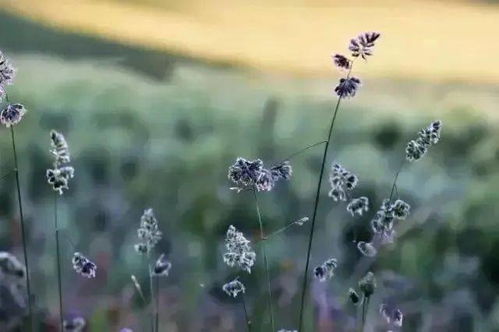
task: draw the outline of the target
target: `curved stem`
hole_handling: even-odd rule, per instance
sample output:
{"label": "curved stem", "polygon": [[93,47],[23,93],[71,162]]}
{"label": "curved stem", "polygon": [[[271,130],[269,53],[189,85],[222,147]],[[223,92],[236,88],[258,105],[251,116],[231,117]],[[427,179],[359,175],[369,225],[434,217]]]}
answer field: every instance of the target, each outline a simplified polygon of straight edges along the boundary
{"label": "curved stem", "polygon": [[54,193],[54,225],[56,245],[56,256],[57,274],[58,286],[59,308],[59,312],[60,328],[63,332],[63,316],[62,293],[61,271],[60,256],[60,247],[59,238],[58,217],[57,204],[58,200],[57,193]]}
{"label": "curved stem", "polygon": [[[271,283],[270,274],[267,256],[266,251],[265,240],[262,243],[262,253],[264,261],[265,270],[267,282],[268,299],[268,303],[270,312],[272,331],[276,331],[273,310],[272,300]],[[256,189],[253,189],[254,196],[257,214],[259,225],[260,231],[260,235],[263,240],[265,237],[261,215]]]}
{"label": "curved stem", "polygon": [[335,107],[328,134],[328,138],[325,145],[323,155],[319,178],[315,197],[314,206],[311,224],[310,229],[306,261],[305,270],[302,289],[300,309],[299,318],[299,331],[302,331],[303,321],[303,314],[305,302],[306,293],[308,282],[308,277],[310,262],[310,256],[312,245],[315,227],[316,218],[317,214],[319,201],[326,161],[327,160],[328,148],[330,143],[335,121],[337,116],[341,100],[339,97]]}
{"label": "curved stem", "polygon": [[30,274],[29,269],[29,263],[27,251],[27,245],[26,232],[21,195],[18,162],[15,140],[14,127],[10,126],[11,135],[12,147],[14,162],[14,169],[16,181],[18,203],[20,219],[21,229],[23,248],[24,260],[26,271],[26,277],[27,297],[28,303],[29,325],[32,331],[33,327],[32,307],[31,296]]}

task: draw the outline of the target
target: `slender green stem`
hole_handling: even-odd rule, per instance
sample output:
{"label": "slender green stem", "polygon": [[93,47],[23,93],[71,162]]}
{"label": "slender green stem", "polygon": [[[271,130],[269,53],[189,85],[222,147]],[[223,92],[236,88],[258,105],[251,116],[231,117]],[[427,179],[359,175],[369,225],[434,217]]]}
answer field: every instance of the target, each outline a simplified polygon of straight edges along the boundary
{"label": "slender green stem", "polygon": [[156,283],[155,300],[155,326],[156,332],[159,332],[159,288],[160,290],[159,285],[160,279],[161,278],[157,277],[154,279],[156,280],[155,285]]}
{"label": "slender green stem", "polygon": [[58,288],[59,308],[59,312],[60,328],[63,332],[63,314],[62,291],[61,271],[60,248],[59,238],[58,217],[58,209],[57,205],[58,199],[58,193],[54,193],[54,225],[56,245],[56,258],[57,272]]}
{"label": "slender green stem", "polygon": [[152,267],[150,263],[149,256],[148,254],[148,269],[149,279],[150,295],[151,315],[151,328],[152,332],[155,332],[155,314],[157,310],[157,308],[155,308],[154,299],[154,291],[153,282]]}
{"label": "slender green stem", "polygon": [[361,330],[359,331],[363,332],[364,330],[366,320],[366,316],[369,304],[370,297],[366,297],[363,301],[362,306],[362,321]]}
{"label": "slender green stem", "polygon": [[286,158],[281,160],[278,164],[279,164],[285,161],[289,161],[291,159],[312,148],[325,143],[328,141],[324,140],[323,141],[317,142],[309,145],[293,153]]}
{"label": "slender green stem", "polygon": [[299,331],[302,331],[303,321],[303,314],[304,310],[306,293],[308,284],[308,277],[310,262],[310,257],[315,227],[316,218],[318,210],[318,207],[322,184],[323,177],[327,158],[328,150],[335,122],[338,112],[341,100],[339,97],[334,109],[334,113],[331,122],[328,134],[328,138],[325,145],[323,155],[319,178],[315,197],[314,206],[311,224],[310,229],[307,253],[306,263],[302,289],[300,309],[299,318]]}
{"label": "slender green stem", "polygon": [[[264,261],[265,270],[267,282],[268,299],[268,303],[270,312],[271,323],[272,331],[276,331],[275,327],[275,323],[273,311],[272,298],[271,283],[270,274],[267,255],[266,250],[265,240],[262,243],[262,253]],[[256,209],[259,224],[260,232],[261,239],[265,239],[265,235],[263,227],[262,219],[259,205],[257,193],[256,188],[253,191],[255,201]]]}
{"label": "slender green stem", "polygon": [[14,169],[16,180],[17,194],[19,210],[21,229],[23,248],[24,260],[26,271],[26,277],[27,297],[28,303],[29,325],[32,331],[33,329],[32,304],[31,297],[31,289],[30,280],[29,263],[27,249],[26,229],[25,226],[23,210],[21,194],[19,173],[18,162],[15,139],[14,129],[12,125],[10,128],[11,134],[12,146],[14,162]]}
{"label": "slender green stem", "polygon": [[244,312],[245,318],[246,323],[248,332],[252,331],[251,330],[251,321],[250,321],[246,305],[246,300],[245,302],[244,294],[241,294],[242,304]]}
{"label": "slender green stem", "polygon": [[389,200],[391,201],[393,197],[394,191],[396,187],[396,183],[398,179],[398,177],[405,163],[405,158],[404,158],[401,163],[395,175],[393,183],[391,189],[390,196]]}

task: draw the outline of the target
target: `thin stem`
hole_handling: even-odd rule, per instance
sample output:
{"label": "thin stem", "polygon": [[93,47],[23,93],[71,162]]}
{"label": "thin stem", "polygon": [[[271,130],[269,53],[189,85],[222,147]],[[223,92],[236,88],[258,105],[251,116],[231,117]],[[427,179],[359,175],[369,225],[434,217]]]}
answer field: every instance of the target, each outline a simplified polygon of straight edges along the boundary
{"label": "thin stem", "polygon": [[159,332],[159,283],[160,279],[161,278],[157,277],[155,278],[156,282],[155,285],[156,283],[155,302],[155,326],[156,332]]}
{"label": "thin stem", "polygon": [[57,193],[54,193],[54,225],[56,245],[56,256],[57,274],[58,286],[59,308],[60,328],[63,332],[63,315],[62,294],[61,270],[60,257],[59,231],[58,224],[58,211],[57,204],[58,200]]}
{"label": "thin stem", "polygon": [[154,304],[154,295],[153,280],[152,269],[149,258],[149,254],[148,256],[148,264],[149,280],[150,294],[151,314],[151,328],[152,332],[155,332],[155,312],[157,311]]}
{"label": "thin stem", "polygon": [[364,330],[366,320],[366,316],[369,304],[370,297],[366,297],[363,302],[362,307],[362,319],[361,332],[365,331]]}
{"label": "thin stem", "polygon": [[245,302],[244,294],[241,294],[242,304],[244,312],[246,324],[247,324],[247,328],[248,332],[252,331],[251,330],[251,321],[250,321],[246,305],[246,300]]}
{"label": "thin stem", "polygon": [[[24,261],[26,269],[26,277],[27,295],[28,303],[29,325],[32,331],[33,329],[32,304],[31,299],[31,291],[30,280],[29,263],[27,249],[26,230],[25,226],[21,195],[18,162],[15,140],[14,128],[11,125],[10,129],[11,133],[12,147],[14,162],[14,169],[16,180],[17,194],[21,227],[22,240],[23,246]],[[6,176],[10,174],[6,174],[2,179]]]}
{"label": "thin stem", "polygon": [[299,317],[299,331],[302,331],[303,321],[303,316],[305,301],[306,293],[308,282],[308,277],[310,262],[310,257],[314,233],[319,201],[326,161],[327,159],[328,149],[331,139],[331,137],[338,112],[341,100],[341,98],[339,97],[335,107],[328,134],[328,138],[325,145],[323,155],[319,178],[317,188],[314,204],[313,214],[310,229],[306,261],[305,270],[302,289],[300,310]]}
{"label": "thin stem", "polygon": [[389,201],[391,202],[391,201],[393,197],[394,192],[396,185],[397,180],[400,173],[402,169],[404,164],[405,164],[405,159],[403,159],[395,175],[393,183],[391,189]]}
{"label": "thin stem", "polygon": [[296,222],[292,222],[281,228],[275,231],[268,235],[263,239],[261,240],[267,240],[285,231],[291,227],[292,226],[296,224]]}
{"label": "thin stem", "polygon": [[309,149],[322,144],[327,143],[327,141],[326,140],[322,140],[324,141],[317,142],[309,145],[293,153],[286,158],[282,160],[281,160],[280,164],[281,163],[285,161],[288,161],[293,158]]}
{"label": "thin stem", "polygon": [[[262,253],[264,261],[266,277],[267,280],[268,302],[270,313],[272,331],[276,331],[274,318],[272,301],[271,284],[270,274],[267,256],[266,251],[265,240],[262,243]],[[253,190],[255,202],[257,215],[259,224],[260,232],[261,239],[265,239],[265,235],[264,233],[262,219],[259,205],[258,200],[256,189]]]}

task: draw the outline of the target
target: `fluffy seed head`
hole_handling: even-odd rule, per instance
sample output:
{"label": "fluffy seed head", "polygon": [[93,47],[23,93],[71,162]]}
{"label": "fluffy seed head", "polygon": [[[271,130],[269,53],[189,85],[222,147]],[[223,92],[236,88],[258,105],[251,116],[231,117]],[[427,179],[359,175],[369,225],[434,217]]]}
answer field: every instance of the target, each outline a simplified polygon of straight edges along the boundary
{"label": "fluffy seed head", "polygon": [[63,331],[66,332],[81,332],[83,331],[86,324],[85,318],[81,317],[76,317],[71,319],[65,320],[63,322]]}
{"label": "fluffy seed head", "polygon": [[79,274],[87,278],[93,278],[96,276],[96,272],[97,268],[96,264],[91,261],[87,258],[78,252],[75,252],[72,259],[73,269]]}
{"label": "fluffy seed head", "polygon": [[300,218],[301,219],[295,221],[294,223],[299,226],[303,226],[305,223],[309,221],[309,217],[304,217]]}
{"label": "fluffy seed head", "polygon": [[22,119],[26,111],[25,107],[21,104],[9,104],[1,111],[0,116],[0,122],[7,127],[18,124]]}
{"label": "fluffy seed head", "polygon": [[355,38],[350,41],[349,50],[352,51],[352,56],[357,57],[361,56],[364,59],[372,55],[372,50],[375,44],[375,42],[380,36],[380,34],[376,32],[367,32],[361,34]]}
{"label": "fluffy seed head", "polygon": [[159,224],[157,220],[154,215],[153,209],[150,208],[145,210],[140,220],[140,225],[137,231],[138,237],[141,242],[135,245],[135,249],[138,253],[143,254],[148,254],[161,239],[162,237],[162,233],[159,229]]}
{"label": "fluffy seed head", "polygon": [[237,265],[240,268],[244,271],[251,273],[251,269],[255,262],[256,258],[256,254],[250,246],[250,241],[245,238],[243,233],[238,231],[234,226],[230,225],[228,229],[226,234],[225,245],[226,251],[223,255],[223,260],[228,266],[233,267]]}
{"label": "fluffy seed head", "polygon": [[0,86],[10,85],[14,83],[13,82],[15,75],[15,68],[11,65],[9,61],[1,51],[0,52]]}
{"label": "fluffy seed head", "polygon": [[237,279],[234,280],[227,283],[222,286],[222,290],[228,295],[235,298],[237,297],[239,293],[245,293],[245,287],[243,283],[242,283]]}
{"label": "fluffy seed head", "polygon": [[359,282],[359,288],[366,298],[367,297],[371,296],[374,292],[376,287],[376,281],[375,277],[373,273],[369,271]]}
{"label": "fluffy seed head", "polygon": [[289,180],[291,177],[293,172],[292,167],[289,161],[285,161],[280,164],[272,167],[271,166],[270,171],[274,180],[275,181],[279,181],[277,180],[282,179]]}
{"label": "fluffy seed head", "polygon": [[410,205],[402,200],[399,199],[394,202],[392,206],[394,217],[401,220],[406,219],[409,214],[410,209]]}
{"label": "fluffy seed head", "polygon": [[337,267],[337,261],[335,258],[331,258],[327,260],[322,264],[323,265],[317,266],[314,270],[314,275],[319,281],[323,282],[327,280],[332,278],[334,276],[334,272]]}
{"label": "fluffy seed head", "polygon": [[350,191],[354,189],[358,182],[357,176],[344,168],[340,164],[334,163],[332,166],[329,177],[329,181],[331,186],[331,189],[328,195],[336,201],[346,201],[347,199],[346,190]]}
{"label": "fluffy seed head", "polygon": [[335,93],[341,98],[343,98],[354,97],[357,91],[361,84],[361,80],[355,77],[349,77],[347,78],[341,78],[338,85],[335,88]]}
{"label": "fluffy seed head", "polygon": [[350,288],[348,292],[349,293],[349,297],[351,301],[354,305],[357,305],[360,301],[360,297],[357,293],[353,288]]}
{"label": "fluffy seed head", "polygon": [[369,209],[369,201],[367,197],[363,196],[362,197],[356,198],[351,200],[349,204],[347,205],[347,209],[351,214],[353,216],[356,214],[362,216],[363,212],[367,212]]}
{"label": "fluffy seed head", "polygon": [[357,243],[357,247],[360,252],[365,256],[369,257],[373,257],[376,256],[377,252],[377,249],[370,243],[362,241],[360,241]]}
{"label": "fluffy seed head", "polygon": [[23,280],[25,276],[25,268],[15,256],[7,252],[2,251],[0,254],[0,280],[10,279],[8,280],[16,279]]}
{"label": "fluffy seed head", "polygon": [[430,146],[436,144],[440,139],[442,124],[443,123],[439,120],[433,122],[428,126],[420,130],[416,139],[409,142],[406,148],[406,159],[412,162],[420,159],[427,151]]}
{"label": "fluffy seed head", "polygon": [[155,276],[168,276],[172,265],[170,261],[166,258],[165,254],[161,254],[159,258],[157,260],[151,273]]}
{"label": "fluffy seed head", "polygon": [[388,325],[393,325],[397,327],[402,327],[403,323],[403,314],[400,309],[395,308],[391,308],[387,305],[385,304],[381,304],[379,310],[380,314]]}
{"label": "fluffy seed head", "polygon": [[351,68],[351,61],[346,57],[340,54],[335,54],[333,57],[333,61],[337,68],[338,67],[340,69],[347,70]]}

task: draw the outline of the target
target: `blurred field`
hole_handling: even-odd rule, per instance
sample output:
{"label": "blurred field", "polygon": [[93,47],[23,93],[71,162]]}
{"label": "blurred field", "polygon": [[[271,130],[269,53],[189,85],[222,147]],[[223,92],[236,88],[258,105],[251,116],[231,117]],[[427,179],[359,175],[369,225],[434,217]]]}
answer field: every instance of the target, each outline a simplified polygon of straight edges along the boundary
{"label": "blurred field", "polygon": [[390,0],[358,1],[238,1],[220,0],[198,1],[163,1],[43,0],[1,0],[4,10],[25,16],[43,24],[69,31],[75,31],[129,44],[186,55],[193,58],[252,67],[262,71],[278,71],[304,75],[329,76],[330,53],[343,51],[350,36],[358,31],[373,30],[383,31],[383,36],[378,51],[379,57],[364,74],[371,76],[396,78],[425,79],[434,81],[455,80],[463,82],[499,83],[499,71],[496,56],[499,52],[499,44],[491,41],[491,33],[499,30],[499,6],[482,2]]}
{"label": "blurred field", "polygon": [[[334,255],[342,262],[335,278],[328,284],[313,282],[307,324],[325,332],[346,330],[354,325],[355,309],[346,302],[346,291],[357,283],[352,276],[362,258],[352,243],[355,233],[360,240],[368,240],[369,219],[386,195],[406,144],[420,127],[437,118],[444,120],[443,138],[424,159],[403,170],[398,185],[399,194],[412,205],[412,216],[401,225],[396,245],[385,248],[372,265],[379,285],[368,319],[373,331],[385,331],[376,309],[381,302],[395,302],[405,311],[404,331],[493,331],[499,323],[499,206],[499,127],[497,69],[491,33],[481,34],[476,31],[495,27],[496,6],[459,3],[369,2],[369,7],[355,3],[300,7],[298,3],[205,2],[203,6],[191,2],[125,1],[2,1],[0,46],[19,70],[15,85],[9,88],[9,97],[26,105],[29,111],[16,130],[18,141],[36,302],[48,331],[55,331],[57,312],[52,215],[53,192],[45,182],[45,170],[50,164],[48,131],[54,127],[65,133],[71,148],[76,176],[60,204],[60,222],[69,241],[63,242],[63,282],[66,313],[83,315],[89,322],[88,331],[119,331],[123,326],[145,331],[145,307],[129,282],[133,272],[148,290],[143,260],[133,250],[140,216],[146,207],[154,208],[165,236],[157,250],[168,254],[173,263],[171,276],[161,282],[161,331],[240,331],[244,325],[240,303],[222,294],[221,285],[237,275],[221,261],[224,232],[233,223],[255,241],[259,231],[251,198],[228,189],[227,168],[237,156],[274,161],[324,137],[334,98],[331,92],[339,76],[330,64],[329,53],[344,48],[352,33],[375,25],[385,36],[367,65],[358,66],[364,84],[355,99],[344,102],[339,116],[330,161],[337,160],[360,176],[359,195],[368,195],[372,201],[370,214],[355,219],[323,193],[312,259],[313,266]],[[297,293],[304,264],[307,228],[294,228],[268,242],[278,328],[296,328]],[[310,213],[320,160],[320,151],[311,150],[292,161],[295,173],[291,181],[261,196],[265,228],[271,231]],[[0,182],[0,247],[22,258],[13,177],[8,176]],[[258,257],[254,273],[242,277],[248,288],[247,298],[257,331],[264,331],[265,300],[263,267]],[[95,259],[99,267],[96,280],[82,280],[71,270],[70,257],[75,248]],[[0,174],[8,174],[12,167],[9,132],[0,130]],[[356,17],[343,24],[335,24],[339,17]]]}

